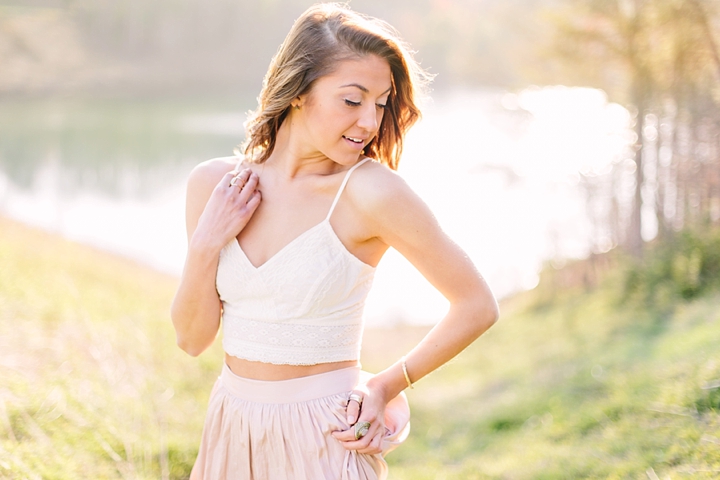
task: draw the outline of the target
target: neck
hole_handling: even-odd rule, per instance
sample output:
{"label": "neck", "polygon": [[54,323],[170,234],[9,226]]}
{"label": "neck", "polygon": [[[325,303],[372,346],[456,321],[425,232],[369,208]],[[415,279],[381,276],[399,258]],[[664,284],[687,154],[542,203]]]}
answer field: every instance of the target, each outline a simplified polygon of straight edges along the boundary
{"label": "neck", "polygon": [[278,131],[274,149],[266,163],[273,168],[279,171],[285,176],[291,179],[299,176],[312,175],[327,175],[337,172],[339,165],[314,148],[309,148],[306,142],[301,141],[303,137],[301,124],[293,120],[292,114],[285,119]]}

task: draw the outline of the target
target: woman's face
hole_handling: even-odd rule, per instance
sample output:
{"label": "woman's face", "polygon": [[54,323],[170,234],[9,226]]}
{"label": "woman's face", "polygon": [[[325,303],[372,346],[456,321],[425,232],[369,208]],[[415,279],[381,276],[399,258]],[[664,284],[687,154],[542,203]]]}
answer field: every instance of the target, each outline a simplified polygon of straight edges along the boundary
{"label": "woman's face", "polygon": [[300,97],[300,110],[296,110],[297,125],[301,127],[302,133],[300,141],[305,154],[315,155],[320,154],[340,164],[351,165],[357,161],[364,147],[374,138],[378,131],[391,88],[391,71],[388,62],[375,55],[367,55],[361,58],[342,61],[334,72],[318,79],[309,93]]}

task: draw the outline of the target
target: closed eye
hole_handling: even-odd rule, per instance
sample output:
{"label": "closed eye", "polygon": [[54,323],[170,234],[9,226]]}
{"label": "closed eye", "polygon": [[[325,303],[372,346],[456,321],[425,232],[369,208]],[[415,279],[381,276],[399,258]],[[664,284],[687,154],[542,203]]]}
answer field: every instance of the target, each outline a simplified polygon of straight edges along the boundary
{"label": "closed eye", "polygon": [[346,99],[344,100],[346,104],[347,105],[352,107],[356,107],[361,105],[361,103],[359,102],[354,102],[350,100]]}
{"label": "closed eye", "polygon": [[387,108],[387,104],[376,104],[377,107],[382,109],[386,109]]}

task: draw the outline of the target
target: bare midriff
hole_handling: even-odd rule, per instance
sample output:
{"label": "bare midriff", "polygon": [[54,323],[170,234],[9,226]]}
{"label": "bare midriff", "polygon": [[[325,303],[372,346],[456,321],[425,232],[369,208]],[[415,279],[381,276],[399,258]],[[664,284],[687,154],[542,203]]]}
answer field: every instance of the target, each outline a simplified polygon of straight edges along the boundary
{"label": "bare midriff", "polygon": [[225,361],[232,372],[241,377],[257,380],[272,381],[285,380],[313,375],[356,366],[359,366],[359,361],[355,360],[311,365],[279,365],[241,359],[227,354],[225,354]]}

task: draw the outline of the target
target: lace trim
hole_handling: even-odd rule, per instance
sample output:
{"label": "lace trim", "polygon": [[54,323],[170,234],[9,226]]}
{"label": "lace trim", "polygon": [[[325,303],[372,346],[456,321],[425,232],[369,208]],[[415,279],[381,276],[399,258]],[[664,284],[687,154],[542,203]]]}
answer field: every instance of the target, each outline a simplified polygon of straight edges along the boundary
{"label": "lace trim", "polygon": [[363,329],[362,324],[333,326],[323,325],[305,325],[272,323],[236,318],[225,318],[223,348],[229,355],[248,360],[276,364],[299,365],[309,365],[359,359],[359,347]]}

